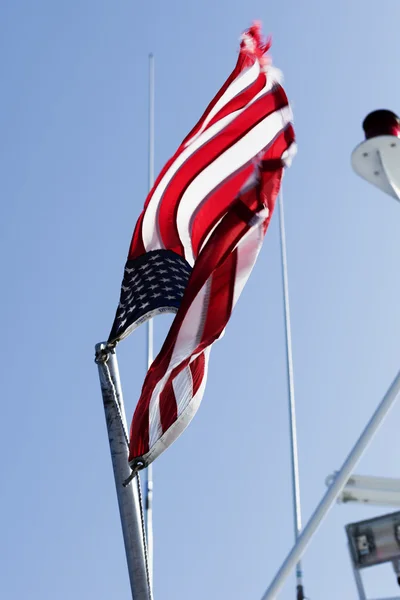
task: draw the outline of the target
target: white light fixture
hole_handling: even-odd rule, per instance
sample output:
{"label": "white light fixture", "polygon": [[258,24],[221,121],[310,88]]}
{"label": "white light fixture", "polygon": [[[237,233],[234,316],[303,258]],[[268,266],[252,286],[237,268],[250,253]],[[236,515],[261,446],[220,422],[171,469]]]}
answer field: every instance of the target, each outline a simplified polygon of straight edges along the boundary
{"label": "white light fixture", "polygon": [[352,154],[351,160],[354,171],[360,176],[396,199],[400,201],[400,120],[395,113],[387,110],[376,110],[368,115],[363,122],[363,127],[366,139],[356,147]]}
{"label": "white light fixture", "polygon": [[[356,475],[352,475],[347,482],[343,490],[337,499],[339,503],[357,502],[375,505],[381,505],[395,507],[400,507],[400,479]],[[335,473],[326,479],[326,484],[330,486],[335,477]]]}

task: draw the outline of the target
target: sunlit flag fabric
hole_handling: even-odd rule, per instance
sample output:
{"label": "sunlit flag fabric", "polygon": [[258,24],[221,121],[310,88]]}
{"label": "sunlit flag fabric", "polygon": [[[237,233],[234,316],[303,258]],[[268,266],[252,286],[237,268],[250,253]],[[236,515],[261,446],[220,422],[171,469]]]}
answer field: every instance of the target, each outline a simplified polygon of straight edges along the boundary
{"label": "sunlit flag fabric", "polygon": [[280,83],[280,72],[272,67],[266,53],[270,45],[262,40],[260,27],[257,22],[242,36],[238,60],[234,70],[196,125],[161,172],[148,196],[135,228],[125,268],[120,300],[109,340],[109,344],[115,344],[148,319],[162,312],[177,312],[160,352],[148,371],[131,425],[129,462],[133,469],[148,465],[179,436],[194,416],[204,393],[211,346],[223,333],[232,311],[256,261],[274,206],[284,166],[288,164],[295,149],[291,112],[286,95]]}

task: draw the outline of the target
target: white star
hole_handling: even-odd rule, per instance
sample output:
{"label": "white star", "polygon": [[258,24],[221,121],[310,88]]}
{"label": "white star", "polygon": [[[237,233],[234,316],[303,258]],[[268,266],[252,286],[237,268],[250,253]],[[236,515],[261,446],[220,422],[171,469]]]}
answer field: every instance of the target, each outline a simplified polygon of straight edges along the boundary
{"label": "white star", "polygon": [[136,305],[134,305],[130,308],[129,308],[127,312],[130,313],[134,311],[136,307]]}
{"label": "white star", "polygon": [[163,262],[161,261],[157,262],[156,263],[155,261],[154,266],[162,266],[163,264]]}
{"label": "white star", "polygon": [[162,288],[166,291],[171,291],[174,289],[171,287],[165,286]]}
{"label": "white star", "polygon": [[121,289],[123,290],[121,291],[128,292],[130,289],[130,287],[125,287],[127,286],[122,285]]}
{"label": "white star", "polygon": [[170,281],[170,279],[168,278],[162,278],[159,280],[166,283]]}
{"label": "white star", "polygon": [[175,272],[179,272],[179,269],[174,267],[170,267],[170,270]]}
{"label": "white star", "polygon": [[120,322],[119,327],[122,328],[127,321],[126,317],[125,319],[122,319],[124,320]]}
{"label": "white star", "polygon": [[149,289],[153,290],[159,287],[157,284],[152,284],[154,285],[149,286]]}
{"label": "white star", "polygon": [[168,258],[165,259],[165,260],[170,263],[175,264],[176,261],[172,259]]}
{"label": "white star", "polygon": [[136,287],[136,291],[141,291],[144,287],[143,283],[142,285]]}
{"label": "white star", "polygon": [[129,274],[131,273],[136,269],[132,268],[126,268],[125,271]]}
{"label": "white star", "polygon": [[156,276],[151,276],[147,277],[148,282],[149,281],[153,281],[152,280],[156,279]]}
{"label": "white star", "polygon": [[140,305],[141,310],[142,309],[146,308],[149,304],[149,302],[147,302]]}
{"label": "white star", "polygon": [[142,265],[138,268],[141,270],[145,270],[148,269],[148,265],[146,264]]}
{"label": "white star", "polygon": [[138,296],[139,300],[142,300],[146,298],[146,294],[143,294]]}
{"label": "white star", "polygon": [[177,288],[184,290],[185,288],[186,287],[180,284],[177,284]]}
{"label": "white star", "polygon": [[157,297],[161,296],[161,293],[156,293],[152,294],[153,299],[154,298],[158,298]]}
{"label": "white star", "polygon": [[183,278],[181,276],[177,275],[173,275],[173,278],[179,280],[183,280]]}
{"label": "white star", "polygon": [[169,300],[176,299],[176,297],[171,295],[169,295],[165,297]]}
{"label": "white star", "polygon": [[160,269],[159,268],[158,273],[163,274],[167,273],[168,271],[164,269]]}
{"label": "white star", "polygon": [[150,257],[150,260],[156,260],[160,257],[158,255],[154,255]]}

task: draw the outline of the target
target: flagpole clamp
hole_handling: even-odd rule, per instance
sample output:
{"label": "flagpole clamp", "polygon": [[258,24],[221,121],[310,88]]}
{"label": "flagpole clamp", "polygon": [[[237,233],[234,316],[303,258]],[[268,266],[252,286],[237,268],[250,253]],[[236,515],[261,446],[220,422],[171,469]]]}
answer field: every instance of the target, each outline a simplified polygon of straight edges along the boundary
{"label": "flagpole clamp", "polygon": [[144,468],[145,468],[145,463],[140,460],[136,460],[132,468],[132,472],[129,476],[123,483],[123,487],[127,487],[135,477],[138,473],[138,472]]}
{"label": "flagpole clamp", "polygon": [[115,343],[107,343],[105,346],[97,350],[96,349],[95,358],[95,363],[98,364],[104,364],[108,362],[111,353],[115,353],[115,349],[116,345]]}

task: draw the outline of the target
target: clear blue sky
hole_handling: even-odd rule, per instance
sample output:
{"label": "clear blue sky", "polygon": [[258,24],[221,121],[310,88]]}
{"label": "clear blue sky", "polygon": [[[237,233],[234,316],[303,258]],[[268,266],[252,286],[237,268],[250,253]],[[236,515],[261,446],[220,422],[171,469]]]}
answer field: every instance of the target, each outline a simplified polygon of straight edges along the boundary
{"label": "clear blue sky", "polygon": [[[241,31],[255,18],[263,21],[265,33],[273,34],[272,57],[285,74],[286,88],[293,105],[299,152],[284,181],[304,521],[325,491],[324,478],[339,466],[399,368],[399,306],[400,206],[356,177],[350,169],[350,151],[362,139],[361,120],[371,110],[384,107],[400,112],[398,33],[400,8],[394,1],[344,0],[328,3],[312,0],[267,3],[256,0],[241,2],[137,2],[10,0],[0,5],[0,103],[2,371],[0,596],[8,600],[124,599],[130,596],[93,346],[108,335],[118,299],[123,267],[132,231],[147,192],[147,56],[152,50],[156,57],[156,169],[160,169],[233,67]],[[204,404],[187,432],[155,464],[155,596],[157,600],[259,599],[293,542],[287,402],[278,229],[274,218],[254,272],[223,338],[214,348]],[[356,594],[346,550],[344,524],[381,513],[386,509],[335,506],[303,559],[306,591],[311,600],[353,598]],[[357,469],[361,473],[398,477],[400,404],[393,411]],[[120,346],[120,361],[129,420],[144,378],[145,327]],[[366,577],[370,597],[394,594],[397,588],[390,566],[374,569]],[[279,597],[294,600],[292,578]],[[160,317],[156,331],[159,344],[167,322]]]}

